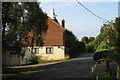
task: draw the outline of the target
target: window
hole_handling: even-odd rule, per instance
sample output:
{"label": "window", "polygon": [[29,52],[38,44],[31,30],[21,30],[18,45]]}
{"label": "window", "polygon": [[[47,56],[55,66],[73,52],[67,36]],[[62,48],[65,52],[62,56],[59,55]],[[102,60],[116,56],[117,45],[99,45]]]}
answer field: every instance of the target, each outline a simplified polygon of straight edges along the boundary
{"label": "window", "polygon": [[33,48],[33,53],[37,53],[38,54],[39,53],[39,49],[37,48]]}
{"label": "window", "polygon": [[46,48],[46,54],[53,53],[53,48]]}

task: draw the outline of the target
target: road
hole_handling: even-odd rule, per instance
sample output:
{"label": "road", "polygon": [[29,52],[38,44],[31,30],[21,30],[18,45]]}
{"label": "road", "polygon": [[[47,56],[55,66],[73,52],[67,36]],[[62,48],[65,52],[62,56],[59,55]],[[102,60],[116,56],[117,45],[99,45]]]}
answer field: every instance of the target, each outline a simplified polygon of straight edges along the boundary
{"label": "road", "polygon": [[49,65],[41,66],[36,70],[38,71],[34,71],[24,75],[20,77],[21,80],[26,79],[26,80],[28,79],[32,80],[30,79],[42,79],[47,78],[47,80],[51,78],[85,78],[89,77],[87,76],[91,74],[91,68],[94,66],[95,62],[93,61],[91,56],[86,56],[88,57],[84,56],[85,57],[81,56],[83,57],[74,58],[67,61],[54,64]]}

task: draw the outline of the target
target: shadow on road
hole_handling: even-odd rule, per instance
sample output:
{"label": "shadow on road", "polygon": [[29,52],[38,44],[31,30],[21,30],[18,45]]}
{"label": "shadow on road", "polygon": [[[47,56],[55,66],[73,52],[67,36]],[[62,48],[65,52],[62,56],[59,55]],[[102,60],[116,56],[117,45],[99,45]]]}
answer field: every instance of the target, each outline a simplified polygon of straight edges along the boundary
{"label": "shadow on road", "polygon": [[24,75],[19,77],[19,79],[23,80],[24,79],[40,79],[44,80],[44,78],[49,78],[49,80],[52,78],[87,78],[91,73],[91,67],[94,66],[95,63],[94,62],[92,58],[93,57],[88,56],[90,57],[85,57],[79,58],[81,57],[77,58],[74,58],[67,61],[54,64],[42,66],[38,67],[36,71],[29,72],[28,74],[24,74]]}

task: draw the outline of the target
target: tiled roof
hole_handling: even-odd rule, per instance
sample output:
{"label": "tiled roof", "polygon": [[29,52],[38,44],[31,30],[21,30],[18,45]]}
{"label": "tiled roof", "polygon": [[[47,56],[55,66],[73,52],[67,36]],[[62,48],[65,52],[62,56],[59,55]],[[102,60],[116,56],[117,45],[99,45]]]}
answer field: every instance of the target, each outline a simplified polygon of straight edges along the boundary
{"label": "tiled roof", "polygon": [[[59,46],[64,45],[64,33],[66,29],[58,23],[50,18],[49,17],[47,21],[48,25],[48,29],[45,36],[43,34],[43,40],[44,38],[43,43],[44,43],[43,46]],[[31,46],[27,44],[29,43],[28,42],[32,43],[31,42],[31,39],[30,39],[26,41],[23,39],[21,39],[21,42],[26,46]],[[29,31],[29,36],[33,35],[32,34],[32,30],[33,31],[32,29],[30,33]],[[34,47],[36,44],[37,43],[34,43]]]}
{"label": "tiled roof", "polygon": [[55,24],[61,28],[65,30],[67,29],[65,28],[59,24],[55,21],[50,18],[47,18],[50,20]]}
{"label": "tiled roof", "polygon": [[43,42],[44,42],[43,46],[54,46],[63,45],[64,41],[63,42],[64,38],[63,40],[64,32],[66,29],[55,21],[50,18],[48,18],[48,28],[47,33],[45,37],[42,38],[44,39]]}

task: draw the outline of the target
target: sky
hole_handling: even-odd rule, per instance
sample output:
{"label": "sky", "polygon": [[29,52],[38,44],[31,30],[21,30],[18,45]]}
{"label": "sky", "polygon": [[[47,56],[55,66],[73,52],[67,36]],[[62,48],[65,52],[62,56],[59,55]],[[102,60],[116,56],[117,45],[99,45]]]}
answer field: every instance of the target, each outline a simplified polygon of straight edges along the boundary
{"label": "sky", "polygon": [[[49,17],[51,17],[51,11],[54,7],[55,13],[57,16],[57,18],[60,24],[61,24],[61,20],[64,19],[65,21],[65,28],[73,32],[78,39],[81,40],[83,36],[92,37],[90,36],[95,37],[101,32],[99,31],[101,27],[104,23],[104,21],[98,18],[89,12],[75,1],[68,1],[66,0],[66,2],[64,1],[60,1],[56,2],[52,0],[48,2],[46,1],[42,1],[40,5],[40,6],[44,12],[46,12]],[[113,2],[114,1],[106,2],[93,2],[95,1],[87,2],[81,1],[82,4],[90,10],[99,16],[109,21],[114,20],[115,20],[116,17],[118,17],[118,3],[117,1]]]}

